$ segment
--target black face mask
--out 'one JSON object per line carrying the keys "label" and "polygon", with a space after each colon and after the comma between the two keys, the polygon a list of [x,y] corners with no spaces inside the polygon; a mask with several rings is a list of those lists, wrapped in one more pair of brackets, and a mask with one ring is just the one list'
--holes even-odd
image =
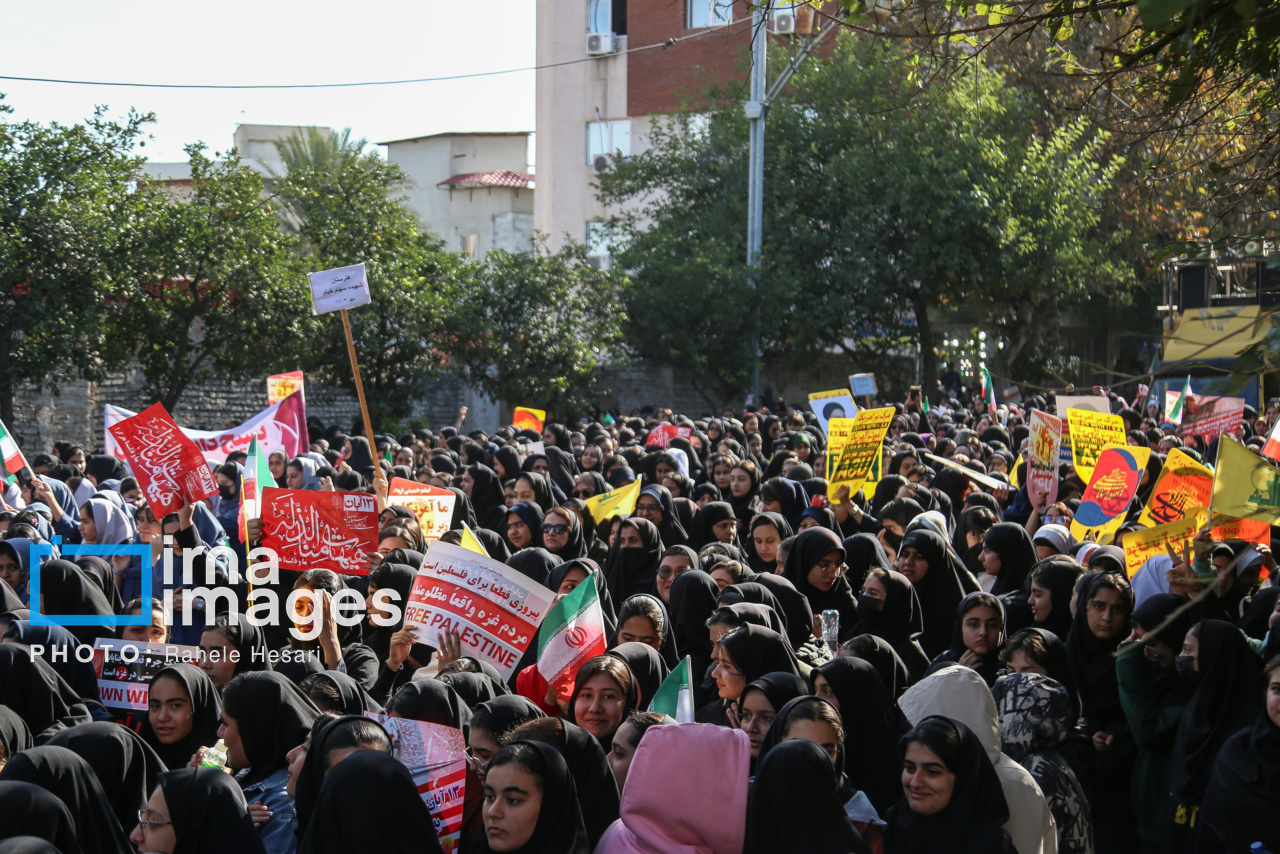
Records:
{"label": "black face mask", "polygon": [[895,553],[899,551],[905,536],[893,532],[886,528],[882,531],[885,541]]}
{"label": "black face mask", "polygon": [[884,604],[883,600],[864,595],[857,600],[856,611],[858,618],[865,622],[871,622],[877,619],[882,612]]}
{"label": "black face mask", "polygon": [[228,484],[219,485],[218,490],[220,498],[227,501],[233,500],[235,497],[235,489],[234,485]]}
{"label": "black face mask", "polygon": [[1180,679],[1193,684],[1199,681],[1200,673],[1195,668],[1195,657],[1188,655],[1178,655],[1175,659],[1175,668]]}

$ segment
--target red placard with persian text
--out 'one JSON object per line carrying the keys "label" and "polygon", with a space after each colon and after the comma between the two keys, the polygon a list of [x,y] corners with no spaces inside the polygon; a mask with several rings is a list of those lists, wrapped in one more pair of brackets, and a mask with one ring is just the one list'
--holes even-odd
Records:
{"label": "red placard with persian text", "polygon": [[280,569],[294,571],[322,568],[349,575],[368,575],[369,569],[365,554],[376,551],[379,522],[375,496],[370,494],[329,491],[295,490],[268,487],[263,489],[262,523],[263,527],[262,545],[275,551]]}
{"label": "red placard with persian text", "polygon": [[158,520],[182,507],[184,497],[191,503],[217,493],[217,485],[201,450],[181,430],[162,404],[156,403],[139,413],[111,426],[108,431],[118,444],[118,455],[130,465],[150,508]]}

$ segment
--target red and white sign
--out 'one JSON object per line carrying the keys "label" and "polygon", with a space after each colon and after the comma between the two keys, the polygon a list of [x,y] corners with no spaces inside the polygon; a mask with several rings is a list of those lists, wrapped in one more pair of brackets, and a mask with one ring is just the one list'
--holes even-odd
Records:
{"label": "red and white sign", "polygon": [[375,495],[361,493],[294,490],[265,487],[262,514],[263,535],[262,545],[275,551],[280,569],[294,571],[322,568],[349,575],[368,575],[369,569],[365,554],[376,551],[379,523]]}
{"label": "red and white sign", "polygon": [[1244,398],[1189,394],[1184,406],[1181,428],[1178,432],[1183,436],[1197,436],[1209,441],[1224,434],[1235,436],[1243,421]]}
{"label": "red and white sign", "polygon": [[388,501],[390,505],[404,507],[413,511],[419,522],[425,541],[435,541],[449,529],[457,496],[451,491],[393,476],[389,484]]}
{"label": "red and white sign", "polygon": [[1026,456],[1028,496],[1035,500],[1035,496],[1042,494],[1046,496],[1046,507],[1056,502],[1058,487],[1059,450],[1061,443],[1064,423],[1062,419],[1039,410],[1031,411],[1029,448]]}
{"label": "red and white sign", "polygon": [[493,665],[503,678],[509,678],[529,644],[536,638],[538,628],[553,603],[554,593],[504,564],[458,546],[436,541],[431,546],[411,590],[405,610],[404,626],[419,629],[421,642],[435,645],[437,636],[450,632],[459,632],[465,652]]}
{"label": "red and white sign", "polygon": [[692,428],[666,423],[662,423],[653,428],[648,435],[646,442],[646,447],[669,447],[671,439],[678,437],[689,438],[692,434]]}
{"label": "red and white sign", "polygon": [[302,371],[295,371],[267,377],[268,399],[269,405],[273,405],[284,400],[294,393],[303,391],[304,385],[304,376]]}
{"label": "red and white sign", "polygon": [[107,428],[117,443],[117,456],[129,463],[149,506],[158,520],[182,507],[184,497],[192,503],[216,493],[217,485],[203,455],[189,437],[185,436],[161,403],[156,403],[142,412]]}
{"label": "red and white sign", "polygon": [[[232,452],[247,452],[251,441],[256,436],[265,454],[282,449],[291,459],[308,451],[310,447],[302,391],[297,391],[284,400],[265,409],[246,422],[223,431],[203,431],[180,427],[181,432],[195,443],[210,464],[221,466]],[[107,404],[104,408],[105,454],[120,456],[118,443],[111,432],[113,426],[137,413]]]}
{"label": "red and white sign", "polygon": [[465,739],[461,730],[443,725],[368,712],[364,715],[378,721],[391,737],[393,754],[411,773],[421,798],[427,806],[442,849],[447,854],[458,849],[463,819],[466,771]]}

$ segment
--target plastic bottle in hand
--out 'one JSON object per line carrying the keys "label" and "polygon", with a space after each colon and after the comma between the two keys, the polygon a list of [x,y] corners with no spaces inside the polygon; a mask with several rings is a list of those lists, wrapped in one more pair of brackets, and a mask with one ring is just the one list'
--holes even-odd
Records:
{"label": "plastic bottle in hand", "polygon": [[202,755],[200,761],[200,766],[204,767],[221,769],[226,766],[228,755],[227,748],[223,739],[219,739],[214,746],[205,750]]}
{"label": "plastic bottle in hand", "polygon": [[839,647],[839,612],[833,609],[828,609],[821,612],[821,621],[823,638],[832,655],[836,655]]}

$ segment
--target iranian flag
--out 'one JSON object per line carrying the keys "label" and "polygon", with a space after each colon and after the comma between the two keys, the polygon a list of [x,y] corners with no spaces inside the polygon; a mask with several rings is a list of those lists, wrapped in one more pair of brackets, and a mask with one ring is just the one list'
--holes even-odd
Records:
{"label": "iranian flag", "polygon": [[1191,394],[1190,376],[1188,375],[1185,381],[1184,386],[1181,392],[1170,408],[1166,418],[1167,421],[1176,425],[1181,425],[1184,409],[1184,405],[1187,398]]}
{"label": "iranian flag", "polygon": [[242,540],[247,543],[247,520],[261,518],[263,488],[267,486],[275,487],[276,482],[270,469],[267,456],[255,436],[251,441],[243,468],[241,483],[241,524]]}
{"label": "iranian flag", "polygon": [[1262,455],[1275,460],[1280,461],[1280,418],[1277,423],[1268,436],[1262,451]]}
{"label": "iranian flag", "polygon": [[3,475],[5,482],[10,483],[15,482],[17,473],[28,465],[22,453],[11,434],[2,422],[0,422],[0,455],[3,459]]}
{"label": "iranian flag", "polygon": [[686,657],[663,681],[649,705],[649,711],[665,714],[673,718],[679,723],[694,723],[694,712],[693,691],[690,675],[691,669],[690,658]]}
{"label": "iranian flag", "polygon": [[538,631],[538,671],[562,701],[567,701],[571,696],[578,671],[587,660],[607,652],[603,616],[594,577],[589,577],[550,609]]}
{"label": "iranian flag", "polygon": [[997,408],[997,400],[992,377],[985,366],[981,368],[981,375],[982,385],[981,394],[989,408],[993,411]]}

